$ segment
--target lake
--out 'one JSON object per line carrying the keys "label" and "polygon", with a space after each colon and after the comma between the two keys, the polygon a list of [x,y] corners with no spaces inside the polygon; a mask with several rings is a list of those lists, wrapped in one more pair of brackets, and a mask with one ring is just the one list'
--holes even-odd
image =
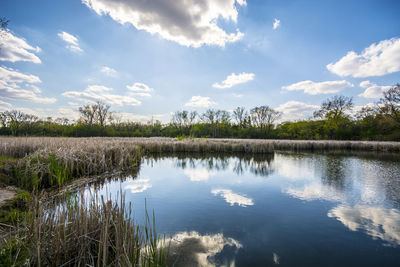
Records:
{"label": "lake", "polygon": [[[170,242],[171,262],[178,266],[389,266],[400,266],[400,166],[398,157],[375,154],[346,155],[276,152],[265,156],[221,156],[175,155],[143,159],[137,177],[127,177],[106,182],[98,189],[98,194],[116,197],[121,189],[125,194],[126,202],[132,202],[136,219],[140,224],[145,222],[145,204],[149,212],[155,211],[157,233],[165,233]],[[94,185],[85,189],[85,197],[90,198]]]}

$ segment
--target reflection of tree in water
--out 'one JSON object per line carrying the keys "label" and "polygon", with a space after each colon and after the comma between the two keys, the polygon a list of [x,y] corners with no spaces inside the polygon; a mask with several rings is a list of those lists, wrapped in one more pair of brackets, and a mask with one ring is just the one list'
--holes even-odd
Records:
{"label": "reflection of tree in water", "polygon": [[330,186],[338,190],[343,191],[347,185],[345,184],[345,180],[347,171],[346,168],[349,167],[345,164],[345,160],[343,157],[333,156],[326,156],[324,162],[318,165],[321,167],[321,180],[324,185]]}
{"label": "reflection of tree in water", "polygon": [[274,158],[274,154],[267,154],[263,155],[257,154],[252,155],[244,154],[238,154],[216,155],[212,154],[208,155],[200,154],[175,154],[173,155],[165,155],[165,157],[159,156],[152,157],[146,160],[153,160],[157,161],[163,158],[172,157],[174,158],[174,166],[183,169],[189,168],[194,169],[200,167],[205,168],[210,171],[223,171],[232,168],[233,172],[241,176],[246,170],[257,176],[261,176],[266,177],[273,173],[272,163]]}

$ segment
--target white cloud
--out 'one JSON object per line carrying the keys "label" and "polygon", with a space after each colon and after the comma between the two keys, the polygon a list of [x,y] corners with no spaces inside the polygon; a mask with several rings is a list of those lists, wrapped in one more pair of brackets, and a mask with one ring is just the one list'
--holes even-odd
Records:
{"label": "white cloud", "polygon": [[215,45],[223,47],[227,43],[238,41],[244,35],[238,29],[232,33],[228,33],[217,24],[219,19],[236,22],[238,15],[238,11],[235,3],[242,6],[246,5],[246,0],[218,0],[220,1],[208,0],[201,1],[193,0],[178,0],[174,1],[156,0],[151,1],[129,0],[116,0],[112,1],[104,0],[82,0],[88,7],[92,9],[99,15],[107,14],[113,19],[122,24],[129,23],[139,30],[144,30],[152,34],[158,34],[164,39],[173,41],[185,46],[199,47],[203,45]]}
{"label": "white cloud", "polygon": [[100,70],[100,72],[101,72],[108,76],[112,77],[116,77],[117,75],[117,71],[114,69],[107,66],[103,66]]}
{"label": "white cloud", "polygon": [[311,116],[312,112],[319,108],[320,107],[316,105],[312,105],[301,102],[295,101],[289,101],[285,103],[280,105],[275,109],[283,114],[283,119],[286,120],[292,120],[303,119],[308,116]]}
{"label": "white cloud", "polygon": [[15,36],[10,31],[0,30],[0,61],[7,61],[11,62],[24,61],[31,62],[39,64],[42,61],[34,53],[40,52],[40,48],[38,47],[35,48],[30,45],[23,39]]}
{"label": "white cloud", "polygon": [[365,91],[362,93],[358,95],[365,98],[379,98],[383,97],[383,93],[391,88],[391,86],[379,86],[376,84],[369,81],[364,81],[360,83],[360,87],[365,88]]}
{"label": "white cloud", "polygon": [[233,73],[228,76],[227,77],[225,80],[220,83],[214,83],[213,86],[215,88],[223,89],[228,88],[230,88],[236,85],[248,82],[254,79],[255,74],[253,73],[248,73],[242,72],[244,73],[237,74]]}
{"label": "white cloud", "polygon": [[358,78],[373,76],[381,76],[395,72],[400,71],[400,38],[393,38],[388,40],[384,40],[376,44],[375,43],[364,49],[360,55],[353,51],[348,52],[345,56],[338,61],[327,65],[328,70],[340,76],[350,76]]}
{"label": "white cloud", "polygon": [[146,84],[137,82],[130,86],[126,86],[130,91],[137,92],[149,92],[153,91],[153,88],[151,88],[148,86]]}
{"label": "white cloud", "polygon": [[80,117],[80,115],[78,111],[77,113],[77,108],[64,107],[60,107],[59,109],[58,107],[58,112],[57,117],[65,117],[69,119],[76,120]]}
{"label": "white cloud", "polygon": [[274,21],[273,25],[273,29],[276,30],[280,25],[280,20],[275,18]]}
{"label": "white cloud", "polygon": [[230,206],[234,206],[236,203],[238,206],[245,207],[254,205],[254,203],[252,199],[242,195],[235,193],[228,189],[214,189],[210,192],[215,195],[219,195],[223,197],[224,198],[226,202],[230,204]]}
{"label": "white cloud", "polygon": [[79,47],[79,43],[78,38],[73,35],[63,31],[63,32],[58,33],[58,37],[67,43],[66,48],[67,48],[73,52],[83,52],[83,50]]}
{"label": "white cloud", "polygon": [[[190,259],[192,266],[207,266],[212,267],[217,266],[212,259],[218,254],[219,258],[218,259],[226,264],[225,266],[235,266],[235,255],[239,249],[243,247],[241,243],[232,238],[226,238],[221,233],[213,235],[200,235],[199,233],[192,231],[194,232],[184,232],[178,233],[164,241],[164,244],[168,244],[168,249],[171,258],[171,262],[174,262],[178,266],[187,266],[187,259]],[[222,251],[227,248],[228,254]]]}
{"label": "white cloud", "polygon": [[99,85],[89,85],[85,90],[81,91],[69,91],[62,93],[63,96],[75,99],[84,102],[92,102],[101,101],[107,104],[119,106],[129,105],[132,106],[140,105],[142,103],[132,96],[128,94],[129,95],[122,95],[112,94],[108,92],[115,90],[114,89],[107,87]]}
{"label": "white cloud", "polygon": [[315,82],[308,80],[304,81],[303,81],[286,86],[282,87],[284,89],[290,91],[303,91],[308,94],[312,95],[323,94],[328,94],[335,93],[339,92],[345,88],[349,87],[353,87],[354,85],[344,80],[340,81],[331,81],[319,82]]}
{"label": "white cloud", "polygon": [[9,109],[13,106],[9,103],[5,102],[1,100],[0,101],[0,111],[4,111]]}
{"label": "white cloud", "polygon": [[149,183],[149,179],[145,179],[141,178],[140,179],[136,179],[131,182],[129,182],[125,187],[124,185],[124,190],[130,190],[131,193],[138,193],[143,192],[148,189],[152,187],[152,185],[153,184]]}
{"label": "white cloud", "polygon": [[[41,90],[37,87],[31,84],[34,83],[40,83],[41,81],[39,77],[34,75],[24,74],[10,68],[0,67],[0,97],[5,99],[16,100],[22,100],[31,101],[39,103],[52,103],[56,102],[56,98],[48,98],[40,96]],[[21,89],[21,85],[25,87]]]}
{"label": "white cloud", "polygon": [[329,211],[328,216],[337,219],[352,231],[362,230],[375,239],[379,238],[380,239],[394,245],[400,245],[400,212],[394,209],[387,209],[383,207],[376,206],[362,205],[349,206],[345,205],[341,205]]}
{"label": "white cloud", "polygon": [[153,96],[149,93],[155,90],[154,89],[143,83],[141,83],[137,82],[130,86],[125,86],[131,91],[130,95],[142,98],[148,98]]}
{"label": "white cloud", "polygon": [[40,83],[41,81],[39,77],[34,75],[26,74],[24,74],[10,68],[2,67],[0,67],[0,81],[9,84],[26,83]]}
{"label": "white cloud", "polygon": [[211,98],[209,97],[195,96],[191,96],[193,97],[185,104],[185,106],[194,107],[201,107],[206,108],[211,106],[212,105],[217,104],[209,99]]}

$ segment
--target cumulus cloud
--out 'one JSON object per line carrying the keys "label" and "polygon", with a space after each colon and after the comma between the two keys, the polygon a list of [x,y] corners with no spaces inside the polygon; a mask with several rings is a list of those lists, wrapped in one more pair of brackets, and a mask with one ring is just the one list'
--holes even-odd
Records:
{"label": "cumulus cloud", "polygon": [[353,206],[341,205],[329,211],[328,216],[332,218],[335,218],[352,231],[362,230],[375,239],[380,239],[394,245],[400,245],[400,215],[399,211],[378,206],[358,205]]}
{"label": "cumulus cloud", "polygon": [[89,85],[85,90],[81,91],[67,91],[62,94],[63,96],[84,102],[92,102],[101,101],[107,104],[119,106],[129,105],[132,106],[136,106],[142,103],[134,97],[128,94],[126,95],[120,95],[109,93],[115,89],[107,87],[100,85]]}
{"label": "cumulus cloud", "polygon": [[340,81],[331,81],[319,82],[315,82],[309,80],[303,81],[286,86],[282,87],[284,89],[290,91],[305,91],[303,92],[312,95],[337,93],[344,89],[345,88],[349,87],[353,87],[354,85],[344,80]]}
{"label": "cumulus cloud", "polygon": [[[31,84],[34,83],[40,83],[41,81],[38,76],[28,74],[24,74],[16,70],[10,68],[0,67],[0,97],[5,99],[16,100],[22,100],[31,101],[39,103],[53,103],[57,100],[54,98],[48,98],[40,96],[41,90],[37,87]],[[23,88],[20,87],[23,86]]]}
{"label": "cumulus cloud", "polygon": [[391,86],[379,86],[376,84],[369,81],[364,81],[360,83],[360,87],[365,88],[365,91],[362,93],[358,95],[365,98],[379,98],[383,97],[383,93],[391,88]]}
{"label": "cumulus cloud", "polygon": [[227,43],[235,42],[242,38],[243,34],[237,28],[235,32],[228,33],[217,24],[219,19],[236,22],[238,15],[237,4],[241,6],[247,5],[245,0],[222,0],[218,1],[210,0],[199,1],[195,0],[177,0],[173,1],[157,0],[150,1],[132,0],[82,0],[82,2],[92,9],[99,15],[108,15],[116,21],[122,24],[129,23],[139,30],[144,30],[152,34],[158,34],[164,39],[173,41],[185,46],[199,47],[203,45],[215,45],[223,47]]}
{"label": "cumulus cloud", "polygon": [[283,119],[288,120],[292,120],[303,119],[307,116],[311,116],[312,112],[319,108],[320,107],[316,105],[312,105],[301,102],[295,101],[289,101],[285,103],[280,105],[275,109],[283,114]]}
{"label": "cumulus cloud", "polygon": [[63,32],[58,33],[58,37],[67,43],[66,48],[73,52],[82,52],[84,51],[80,48],[78,38],[73,35],[63,31]]}
{"label": "cumulus cloud", "polygon": [[374,76],[381,76],[395,72],[400,71],[400,38],[393,38],[388,40],[384,40],[376,44],[375,43],[364,49],[361,54],[357,54],[356,52],[352,51],[349,52],[337,62],[328,64],[327,69],[333,73],[342,76],[351,76],[356,78],[360,78]]}
{"label": "cumulus cloud", "polygon": [[31,62],[39,64],[42,61],[34,53],[40,52],[40,47],[34,47],[30,45],[22,38],[15,36],[12,32],[4,30],[0,30],[0,61],[6,61],[13,62],[22,61]]}
{"label": "cumulus cloud", "polygon": [[214,189],[210,192],[216,196],[219,195],[224,198],[226,202],[230,204],[230,206],[234,206],[236,203],[238,206],[245,207],[254,205],[254,203],[252,199],[242,195],[235,193],[228,189]]}
{"label": "cumulus cloud", "polygon": [[116,77],[117,75],[117,71],[114,69],[107,66],[103,66],[100,70],[100,72],[101,72],[108,76],[112,77]]}
{"label": "cumulus cloud", "polygon": [[141,98],[147,98],[152,97],[151,93],[150,92],[154,91],[154,89],[143,83],[141,83],[137,82],[130,86],[126,86],[129,91],[131,91],[131,95]]}
{"label": "cumulus cloud", "polygon": [[275,18],[273,24],[273,29],[276,30],[280,25],[280,20]]}
{"label": "cumulus cloud", "polygon": [[255,74],[253,73],[248,73],[242,72],[244,73],[237,74],[233,73],[228,76],[227,77],[225,80],[220,83],[214,83],[213,86],[215,88],[223,89],[228,88],[230,88],[236,85],[248,82],[254,79]]}
{"label": "cumulus cloud", "polygon": [[131,91],[136,92],[150,92],[154,90],[155,89],[151,88],[148,86],[146,84],[137,82],[130,86],[128,84],[127,88]]}
{"label": "cumulus cloud", "polygon": [[145,179],[141,178],[140,179],[136,179],[131,182],[130,182],[125,186],[124,187],[125,190],[130,190],[131,193],[138,193],[143,192],[152,187],[152,185],[149,181],[149,179]]}
{"label": "cumulus cloud", "polygon": [[217,104],[209,99],[211,98],[209,97],[195,96],[191,96],[193,97],[185,104],[185,106],[194,107],[201,107],[206,108],[211,106],[212,105]]}

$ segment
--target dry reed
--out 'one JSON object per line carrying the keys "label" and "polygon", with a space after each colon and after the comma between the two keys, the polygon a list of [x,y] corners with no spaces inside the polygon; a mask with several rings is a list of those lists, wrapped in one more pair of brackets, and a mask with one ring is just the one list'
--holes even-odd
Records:
{"label": "dry reed", "polygon": [[303,151],[335,151],[339,150],[358,151],[395,152],[400,152],[400,142],[357,141],[307,140],[273,140],[251,139],[187,139],[179,140],[172,138],[129,138],[107,137],[75,138],[51,137],[0,137],[0,154],[15,157],[23,157],[32,153],[40,149],[51,149],[49,150],[62,149],[68,147],[76,147],[83,150],[87,147],[94,147],[99,148],[111,146],[121,148],[130,148],[135,146],[139,146],[146,152],[208,152],[212,153],[219,152],[237,152],[260,153],[269,153],[278,150]]}
{"label": "dry reed", "polygon": [[133,220],[131,205],[126,205],[124,195],[120,195],[119,200],[113,201],[102,198],[93,197],[90,203],[86,203],[82,195],[80,199],[64,197],[50,204],[41,202],[39,197],[34,197],[29,211],[25,219],[10,231],[1,251],[0,263],[14,264],[28,266],[166,266],[167,254],[165,240],[156,234],[154,220],[151,222],[148,216],[145,226],[138,226]]}

